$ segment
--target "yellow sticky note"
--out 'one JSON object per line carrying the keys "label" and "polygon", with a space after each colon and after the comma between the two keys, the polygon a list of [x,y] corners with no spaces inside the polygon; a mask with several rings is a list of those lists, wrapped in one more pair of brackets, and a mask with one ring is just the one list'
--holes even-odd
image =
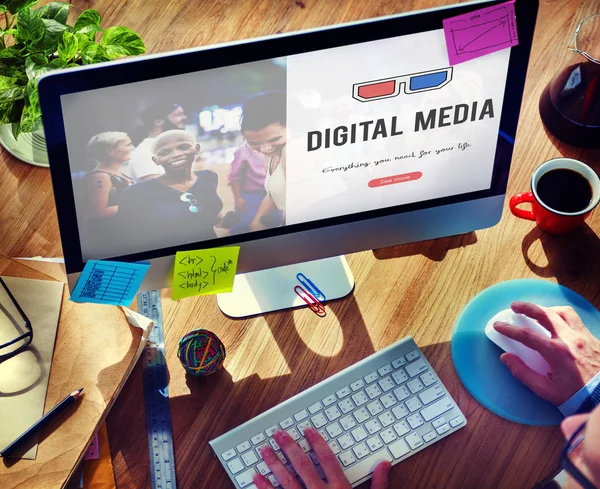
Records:
{"label": "yellow sticky note", "polygon": [[203,250],[176,252],[172,291],[172,299],[177,300],[186,297],[231,292],[237,267],[240,246],[230,246]]}

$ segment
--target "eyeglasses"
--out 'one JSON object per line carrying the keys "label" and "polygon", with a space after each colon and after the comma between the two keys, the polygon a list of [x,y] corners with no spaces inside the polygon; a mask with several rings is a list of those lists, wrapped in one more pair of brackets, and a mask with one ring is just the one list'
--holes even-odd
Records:
{"label": "eyeglasses", "polygon": [[13,325],[16,331],[15,337],[0,345],[0,362],[4,361],[22,352],[31,344],[33,337],[33,331],[32,326],[29,320],[2,278],[0,278],[0,319],[4,319]]}
{"label": "eyeglasses", "polygon": [[184,202],[189,203],[189,211],[193,213],[198,213],[202,211],[203,209],[202,205],[197,201],[195,197],[192,193],[186,192],[180,196],[180,200]]}
{"label": "eyeglasses", "polygon": [[[590,61],[595,63],[600,64],[600,60],[596,58],[578,46],[579,35],[581,32],[582,28],[587,21],[596,17],[600,16],[600,12],[586,17],[579,23],[574,34],[571,39],[569,44],[574,44],[573,48],[569,46],[567,49],[582,55]],[[593,32],[593,27],[590,27],[590,32]],[[594,20],[599,20],[598,18]]]}
{"label": "eyeglasses", "polygon": [[404,86],[404,93],[408,95],[431,90],[441,89],[452,80],[453,67],[446,68],[404,75],[373,81],[359,83],[353,85],[353,98],[362,102],[367,102],[399,96],[401,87]]}
{"label": "eyeglasses", "polygon": [[585,435],[585,429],[586,423],[583,423],[572,435],[565,445],[561,454],[560,463],[561,467],[573,477],[579,485],[580,485],[585,489],[596,489],[596,486],[590,482],[588,478],[580,471],[572,461],[570,457],[572,453],[576,450],[583,440]]}

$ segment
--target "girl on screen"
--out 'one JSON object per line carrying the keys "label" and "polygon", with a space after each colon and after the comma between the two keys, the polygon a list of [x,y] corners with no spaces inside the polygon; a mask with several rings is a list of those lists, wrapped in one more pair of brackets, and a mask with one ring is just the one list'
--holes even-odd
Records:
{"label": "girl on screen", "polygon": [[241,131],[249,148],[264,155],[266,172],[265,187],[267,194],[263,199],[255,216],[248,226],[250,230],[255,231],[282,224],[283,222],[270,223],[266,220],[278,209],[285,212],[286,200],[286,95],[282,92],[274,91],[257,95],[245,102],[241,120]]}
{"label": "girl on screen", "polygon": [[193,135],[183,130],[169,130],[156,137],[152,142],[151,149],[153,161],[164,169],[164,175],[136,183],[124,191],[119,202],[120,225],[127,242],[127,253],[131,253],[174,246],[217,238],[214,226],[221,224],[222,219],[221,212],[223,204],[217,193],[218,175],[210,170],[193,171],[192,167],[200,150],[200,146]]}

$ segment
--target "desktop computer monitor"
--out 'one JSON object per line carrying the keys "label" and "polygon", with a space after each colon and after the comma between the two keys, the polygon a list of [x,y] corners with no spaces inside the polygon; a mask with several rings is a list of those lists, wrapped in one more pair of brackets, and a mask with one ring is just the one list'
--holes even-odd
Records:
{"label": "desktop computer monitor", "polygon": [[[39,92],[66,268],[71,287],[88,260],[149,261],[152,265],[141,288],[147,289],[169,286],[176,251],[240,245],[238,272],[251,272],[392,245],[453,235],[493,226],[501,217],[537,11],[537,1],[504,2],[484,0],[284,35],[117,61],[50,73],[40,80]],[[444,27],[444,20],[465,14],[462,18]]]}

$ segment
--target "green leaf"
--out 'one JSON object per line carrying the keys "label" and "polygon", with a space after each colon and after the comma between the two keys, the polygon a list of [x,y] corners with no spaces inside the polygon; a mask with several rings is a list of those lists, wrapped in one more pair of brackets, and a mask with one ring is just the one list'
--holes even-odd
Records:
{"label": "green leaf", "polygon": [[39,0],[5,0],[4,4],[10,13],[14,15],[14,14],[19,13],[23,10],[34,5],[38,3]]}
{"label": "green leaf", "polygon": [[19,130],[22,132],[32,132],[42,128],[41,111],[39,104],[39,98],[35,82],[30,82],[27,87],[26,92],[26,97],[20,120],[20,125]]}
{"label": "green leaf", "polygon": [[20,121],[20,119],[12,123],[12,129],[13,137],[17,140],[21,132]]}
{"label": "green leaf", "polygon": [[25,88],[24,86],[20,86],[15,84],[15,79],[4,76],[0,76],[0,103],[13,102],[24,98]]}
{"label": "green leaf", "polygon": [[77,33],[80,34],[85,35],[85,36],[88,40],[93,41],[95,42],[96,36],[97,33],[101,33],[105,31],[100,27],[96,25],[91,24],[86,26],[85,26],[78,30]]}
{"label": "green leaf", "polygon": [[35,10],[42,19],[51,19],[66,25],[67,20],[69,12],[70,4],[65,2],[52,2]]}
{"label": "green leaf", "polygon": [[13,79],[16,85],[24,85],[28,82],[28,78],[26,74],[24,65],[20,65],[18,66],[14,65],[10,66],[0,62],[0,75]]}
{"label": "green leaf", "polygon": [[24,100],[17,100],[19,101],[4,103],[0,103],[0,124],[4,124],[16,122],[20,120],[21,114],[24,104]]}
{"label": "green leaf", "polygon": [[81,52],[81,56],[83,64],[91,64],[110,60],[107,53],[103,46],[91,42],[83,48]]}
{"label": "green leaf", "polygon": [[0,50],[0,63],[5,64],[22,64],[24,60],[20,50],[14,46],[11,46]]}
{"label": "green leaf", "polygon": [[97,10],[89,9],[82,12],[76,20],[74,26],[74,30],[78,31],[84,27],[92,25],[100,26],[101,21],[101,17]]}
{"label": "green leaf", "polygon": [[105,49],[110,59],[115,59],[121,57],[141,54],[146,51],[145,45],[140,36],[132,30],[123,26],[114,26],[106,29],[102,36],[100,43]]}
{"label": "green leaf", "polygon": [[59,58],[65,62],[67,62],[76,56],[78,48],[78,43],[77,39],[75,35],[67,31],[64,31],[61,40],[59,41],[58,48],[58,54]]}
{"label": "green leaf", "polygon": [[62,38],[64,32],[69,31],[70,27],[52,19],[42,19],[45,26],[45,33],[43,38],[35,47],[48,55],[56,53],[59,43]]}
{"label": "green leaf", "polygon": [[47,59],[43,56],[37,55],[33,55],[26,59],[26,73],[30,82],[33,81],[37,81],[37,79],[45,73],[53,70],[53,67],[49,65]]}
{"label": "green leaf", "polygon": [[38,15],[37,12],[28,7],[20,11],[18,17],[16,25],[18,31],[15,35],[15,37],[18,42],[28,43],[33,43],[41,40],[44,36],[46,29],[44,22]]}

